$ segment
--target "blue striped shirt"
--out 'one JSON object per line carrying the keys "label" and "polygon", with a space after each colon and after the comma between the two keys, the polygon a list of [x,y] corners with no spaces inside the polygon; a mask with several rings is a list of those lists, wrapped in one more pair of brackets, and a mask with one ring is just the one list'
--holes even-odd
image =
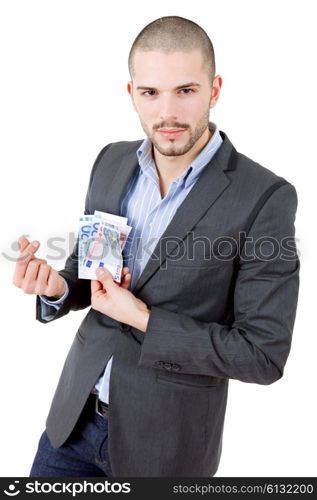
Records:
{"label": "blue striped shirt", "polygon": [[[132,228],[123,252],[123,260],[124,266],[128,266],[132,277],[129,288],[132,291],[158,241],[170,222],[178,208],[197,181],[204,168],[210,161],[223,142],[216,124],[210,123],[210,127],[214,132],[208,143],[194,160],[182,174],[170,184],[166,197],[161,197],[159,178],[152,154],[152,143],[148,138],[143,141],[137,152],[139,167],[129,181],[121,200],[121,216],[128,217],[128,223]],[[111,357],[103,373],[94,387],[99,391],[99,398],[107,403],[109,396],[109,385],[112,357]]]}

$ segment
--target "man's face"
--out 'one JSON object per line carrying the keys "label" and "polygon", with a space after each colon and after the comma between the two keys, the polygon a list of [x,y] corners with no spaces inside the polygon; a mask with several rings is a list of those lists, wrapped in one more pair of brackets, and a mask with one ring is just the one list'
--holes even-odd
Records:
{"label": "man's face", "polygon": [[216,76],[216,88],[218,83],[218,90],[213,88],[207,71],[204,67],[202,55],[198,49],[190,52],[178,52],[166,53],[158,51],[150,52],[136,51],[133,61],[134,70],[133,81],[128,83],[128,90],[131,96],[135,108],[138,114],[144,131],[161,154],[167,156],[178,156],[186,154],[204,134],[208,134],[209,109],[215,105],[217,100],[221,83]]}

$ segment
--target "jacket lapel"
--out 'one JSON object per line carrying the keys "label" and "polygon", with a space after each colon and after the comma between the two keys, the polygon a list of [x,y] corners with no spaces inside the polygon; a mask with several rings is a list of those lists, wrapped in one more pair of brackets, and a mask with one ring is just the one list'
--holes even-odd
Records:
{"label": "jacket lapel", "polygon": [[110,184],[107,189],[106,199],[107,201],[107,211],[116,215],[120,215],[120,203],[122,195],[131,177],[134,173],[137,168],[138,168],[138,164],[136,152],[143,140],[134,143],[133,150],[124,155],[116,171]]}

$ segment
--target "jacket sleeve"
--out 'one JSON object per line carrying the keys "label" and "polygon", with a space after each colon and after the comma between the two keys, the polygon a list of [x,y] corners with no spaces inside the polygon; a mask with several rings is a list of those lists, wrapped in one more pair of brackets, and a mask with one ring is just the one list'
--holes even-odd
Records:
{"label": "jacket sleeve", "polygon": [[[67,314],[70,310],[74,310],[74,311],[86,308],[91,304],[91,293],[90,280],[78,279],[78,238],[72,252],[67,259],[63,270],[58,271],[61,276],[63,276],[67,283],[69,290],[69,292],[65,300],[58,309],[50,306],[50,314],[45,316],[42,311],[41,301],[38,295],[36,301],[36,319],[42,323],[46,323],[57,319]],[[85,214],[91,214],[91,187],[94,174],[102,156],[111,145],[111,142],[101,150],[95,161],[91,172],[85,203]]]}
{"label": "jacket sleeve", "polygon": [[139,365],[177,371],[183,373],[229,378],[251,383],[270,384],[282,377],[284,366],[289,355],[298,299],[300,261],[296,249],[294,224],[297,206],[297,195],[294,186],[287,182],[271,194],[257,214],[251,226],[239,257],[239,266],[234,291],[234,320],[232,324],[221,324],[214,322],[202,322],[186,315],[168,311],[153,305],[142,345]]}

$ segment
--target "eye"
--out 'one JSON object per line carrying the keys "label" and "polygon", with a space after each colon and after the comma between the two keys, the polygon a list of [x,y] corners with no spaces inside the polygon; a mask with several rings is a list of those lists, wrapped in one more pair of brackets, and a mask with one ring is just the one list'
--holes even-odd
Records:
{"label": "eye", "polygon": [[180,90],[181,93],[186,94],[190,94],[194,92],[194,90],[189,88],[184,88]]}
{"label": "eye", "polygon": [[154,90],[148,90],[144,92],[143,91],[142,95],[148,96],[150,97],[155,95],[156,91]]}

